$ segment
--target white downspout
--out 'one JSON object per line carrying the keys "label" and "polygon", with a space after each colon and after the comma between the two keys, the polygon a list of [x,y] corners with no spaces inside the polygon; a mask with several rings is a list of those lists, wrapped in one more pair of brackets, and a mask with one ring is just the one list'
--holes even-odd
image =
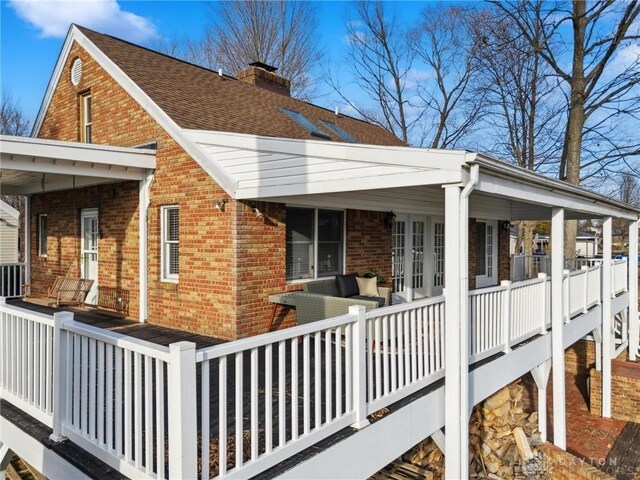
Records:
{"label": "white downspout", "polygon": [[450,239],[458,237],[458,247],[453,249],[445,247],[445,314],[447,318],[445,333],[445,361],[447,366],[445,373],[445,478],[449,480],[464,478],[468,478],[469,417],[470,413],[468,375],[469,356],[468,261],[468,199],[478,182],[479,176],[479,165],[475,164],[471,166],[470,177],[461,192],[460,185],[445,185],[445,230]]}
{"label": "white downspout", "polygon": [[147,220],[150,201],[150,187],[154,177],[152,171],[148,171],[143,179],[139,183],[139,321],[142,323],[146,322],[148,317],[148,224]]}

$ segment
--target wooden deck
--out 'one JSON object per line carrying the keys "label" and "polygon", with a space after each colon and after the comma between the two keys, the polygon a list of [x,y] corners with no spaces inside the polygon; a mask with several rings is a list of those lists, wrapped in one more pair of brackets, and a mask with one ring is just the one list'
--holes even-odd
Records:
{"label": "wooden deck", "polygon": [[225,340],[213,337],[170,328],[163,327],[124,318],[116,314],[87,307],[67,307],[57,308],[47,305],[46,299],[36,298],[26,298],[7,301],[10,305],[29,310],[51,315],[56,312],[69,311],[74,313],[74,320],[92,326],[112,331],[157,344],[167,346],[173,343],[183,341],[195,342],[198,349],[225,343]]}

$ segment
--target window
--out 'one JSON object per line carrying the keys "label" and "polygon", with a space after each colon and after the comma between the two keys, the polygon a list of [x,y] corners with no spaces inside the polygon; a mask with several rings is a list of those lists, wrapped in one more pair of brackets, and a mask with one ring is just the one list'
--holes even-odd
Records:
{"label": "window", "polygon": [[161,241],[162,245],[161,266],[162,271],[161,278],[163,281],[178,282],[179,264],[179,208],[176,206],[166,206],[161,208]]}
{"label": "window", "polygon": [[47,255],[48,226],[48,219],[47,214],[38,214],[38,255],[44,257],[48,256]]}
{"label": "window", "polygon": [[296,122],[300,126],[306,130],[313,135],[325,139],[330,139],[330,137],[321,129],[317,126],[310,120],[306,117],[300,113],[295,111],[282,108],[280,111]]}
{"label": "window", "polygon": [[321,124],[330,130],[339,137],[346,142],[351,143],[355,143],[357,142],[355,138],[343,129],[334,123],[328,121],[320,120]]}
{"label": "window", "polygon": [[310,279],[337,275],[343,273],[344,239],[344,215],[342,211],[307,208],[298,208],[288,207],[286,213],[286,280]]}
{"label": "window", "polygon": [[80,96],[80,142],[92,143],[92,98],[90,93],[87,93]]}

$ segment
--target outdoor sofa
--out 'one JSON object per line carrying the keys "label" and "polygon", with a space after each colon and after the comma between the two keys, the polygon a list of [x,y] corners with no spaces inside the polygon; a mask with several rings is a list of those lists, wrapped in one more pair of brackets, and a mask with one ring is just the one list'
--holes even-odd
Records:
{"label": "outdoor sofa", "polygon": [[387,287],[378,287],[379,297],[374,297],[354,296],[347,298],[339,296],[337,287],[334,279],[328,279],[309,282],[304,285],[302,292],[296,294],[295,302],[297,314],[297,324],[303,324],[347,314],[350,306],[359,305],[365,306],[367,310],[390,304],[391,289]]}

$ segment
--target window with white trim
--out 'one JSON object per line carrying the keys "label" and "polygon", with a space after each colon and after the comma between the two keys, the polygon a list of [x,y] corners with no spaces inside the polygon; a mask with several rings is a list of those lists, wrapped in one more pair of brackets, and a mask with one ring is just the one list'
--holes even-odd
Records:
{"label": "window with white trim", "polygon": [[92,98],[90,93],[86,93],[80,96],[80,138],[81,142],[92,143]]}
{"label": "window with white trim", "polygon": [[286,276],[287,280],[311,279],[332,276],[344,273],[344,212],[337,210],[329,210],[310,208],[287,207],[286,214]]}
{"label": "window with white trim", "polygon": [[165,206],[161,208],[161,241],[162,245],[161,264],[161,278],[163,281],[174,282],[178,282],[179,266],[179,206]]}
{"label": "window with white trim", "polygon": [[38,214],[38,255],[42,257],[46,257],[47,255],[48,225],[48,218],[47,214]]}

